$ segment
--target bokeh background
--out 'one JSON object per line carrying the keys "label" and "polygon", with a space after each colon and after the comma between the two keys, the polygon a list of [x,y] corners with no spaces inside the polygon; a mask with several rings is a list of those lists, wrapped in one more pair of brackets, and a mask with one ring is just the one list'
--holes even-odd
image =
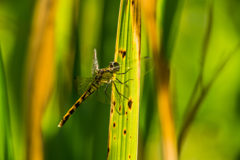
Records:
{"label": "bokeh background", "polygon": [[[114,56],[119,7],[120,1],[102,0],[43,0],[39,1],[25,0],[0,0],[0,73],[1,78],[0,99],[0,159],[14,159],[18,160],[31,159],[68,159],[99,160],[106,159],[107,155],[108,125],[110,106],[97,101],[95,95],[81,105],[62,129],[57,126],[62,117],[66,112],[79,97],[74,89],[73,80],[74,76],[91,77],[93,49],[97,48],[100,68],[105,67],[113,60]],[[238,48],[240,40],[240,0],[216,0],[212,2],[213,12],[211,29],[203,72],[203,84],[207,84],[213,77],[219,64],[231,55],[226,64],[214,81],[208,93],[203,100],[184,141],[181,148],[180,159],[185,160],[240,160],[240,52]],[[204,36],[208,28],[210,0],[172,0],[168,2],[163,0],[157,0],[156,13],[157,28],[162,32],[165,51],[169,58],[170,70],[172,106],[177,137],[185,117],[186,107],[192,94],[194,86],[201,69],[201,58],[203,47],[205,41]],[[140,105],[139,142],[139,160],[157,160],[162,159],[161,128],[159,121],[153,76],[152,70],[144,79]],[[151,55],[151,48],[147,36],[145,20],[142,20],[142,55]]]}

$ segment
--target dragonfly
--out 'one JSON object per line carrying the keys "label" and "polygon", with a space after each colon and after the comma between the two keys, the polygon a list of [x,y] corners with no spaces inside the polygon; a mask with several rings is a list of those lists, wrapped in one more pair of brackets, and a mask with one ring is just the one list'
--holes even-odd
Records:
{"label": "dragonfly", "polygon": [[[93,78],[92,78],[87,79],[83,78],[78,77],[79,81],[80,82],[86,81],[84,82],[90,82],[90,85],[77,101],[74,104],[63,117],[59,124],[58,123],[58,127],[62,127],[70,117],[73,114],[83,101],[84,101],[92,94],[105,84],[106,87],[105,87],[104,91],[108,99],[111,101],[109,95],[107,94],[107,90],[109,87],[109,85],[113,83],[115,88],[117,92],[120,96],[129,100],[128,98],[119,92],[117,88],[115,83],[125,84],[129,81],[134,79],[128,79],[127,81],[123,82],[122,82],[115,76],[113,75],[120,75],[125,74],[131,70],[133,68],[129,68],[123,73],[119,73],[120,69],[120,64],[117,62],[110,62],[109,67],[107,68],[99,69],[99,67],[97,57],[97,52],[95,48],[94,50],[93,62],[92,69],[92,74]],[[77,87],[81,87],[81,85],[83,84],[79,83]]]}

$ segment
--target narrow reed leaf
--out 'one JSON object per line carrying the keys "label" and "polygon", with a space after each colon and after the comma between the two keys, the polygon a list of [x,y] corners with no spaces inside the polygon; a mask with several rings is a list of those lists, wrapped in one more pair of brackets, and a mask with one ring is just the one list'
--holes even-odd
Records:
{"label": "narrow reed leaf", "polygon": [[14,159],[13,151],[12,138],[10,128],[10,117],[8,100],[8,96],[6,80],[5,75],[4,67],[1,50],[1,46],[0,48],[0,107],[1,105],[0,110],[0,146],[0,159]]}
{"label": "narrow reed leaf", "polygon": [[[221,74],[222,70],[225,66],[229,60],[236,53],[239,48],[239,44],[235,47],[233,51],[229,53],[227,57],[222,61],[219,62],[217,67],[215,73],[213,73],[211,78],[209,82],[205,84],[202,83],[204,77],[203,70],[206,59],[207,48],[208,48],[212,25],[213,17],[213,4],[211,3],[209,8],[208,17],[208,24],[206,32],[204,39],[203,46],[201,64],[201,70],[197,80],[194,87],[192,94],[188,103],[184,118],[185,118],[181,129],[180,132],[178,140],[178,147],[179,153],[180,155],[182,145],[188,132],[188,130],[192,123],[201,105],[208,93],[213,84],[220,74]],[[199,96],[198,92],[200,88],[200,94]]]}
{"label": "narrow reed leaf", "polygon": [[204,65],[206,60],[206,56],[209,43],[210,35],[211,35],[213,16],[213,4],[211,3],[209,7],[208,16],[208,21],[207,28],[203,41],[202,49],[200,69],[200,73],[193,89],[191,96],[187,105],[187,109],[186,109],[184,122],[182,128],[181,128],[178,140],[178,150],[180,155],[182,144],[187,133],[187,131],[191,124],[194,118],[203,99],[205,95],[203,94],[201,94],[200,98],[199,96],[196,102],[194,102],[194,99],[196,99],[199,87],[203,87],[202,89],[202,91],[204,87],[202,83],[203,83],[203,75]]}
{"label": "narrow reed leaf", "polygon": [[180,26],[180,21],[182,13],[184,1],[178,0],[169,0],[164,2],[164,6],[163,13],[162,12],[162,10],[156,10],[157,14],[164,14],[163,15],[163,21],[161,22],[156,22],[159,23],[157,24],[162,23],[163,30],[162,35],[162,53],[165,59],[169,60],[171,59],[171,55],[173,51],[177,37],[179,28]]}
{"label": "narrow reed leaf", "polygon": [[[126,74],[122,74],[115,76],[122,82],[128,82],[124,85],[116,82],[116,88],[113,83],[112,90],[112,102],[110,112],[109,132],[108,147],[108,154],[107,159],[114,160],[137,159],[138,143],[138,133],[139,111],[140,78],[140,37],[141,33],[140,4],[140,0],[133,0],[129,1],[125,0],[121,0],[120,5],[116,43],[115,52],[115,56],[114,61],[115,61],[121,64],[119,73],[123,73],[127,72]],[[119,96],[120,92],[123,96]],[[131,60],[133,62],[131,65]]]}
{"label": "narrow reed leaf", "polygon": [[[156,9],[157,2],[156,0],[152,1],[142,0],[143,4],[143,14],[145,18],[146,22],[147,31],[151,47],[153,54],[155,67],[155,79],[156,97],[158,108],[158,115],[161,127],[161,132],[163,159],[166,160],[177,160],[177,146],[175,128],[171,102],[170,95],[170,86],[169,88],[170,74],[169,63],[170,53],[171,52],[167,53],[167,48],[169,40],[166,37],[170,36],[170,31],[167,26],[171,26],[173,20],[174,14],[171,14],[169,18],[167,13],[171,7],[169,7],[170,2],[165,3],[166,7],[164,21],[164,27],[157,27]],[[178,8],[175,5],[174,9]]]}
{"label": "narrow reed leaf", "polygon": [[48,1],[37,1],[35,8],[34,20],[32,24],[32,31],[30,37],[29,50],[28,50],[26,71],[25,82],[25,89],[27,97],[26,102],[26,106],[29,106],[28,111],[30,116],[27,117],[28,127],[28,138],[27,159],[44,159],[42,133],[42,129],[41,125],[44,112],[52,95],[54,87],[54,77],[55,69],[54,58],[55,47],[54,49],[55,17],[55,12],[57,1],[53,0],[53,1],[46,0]]}

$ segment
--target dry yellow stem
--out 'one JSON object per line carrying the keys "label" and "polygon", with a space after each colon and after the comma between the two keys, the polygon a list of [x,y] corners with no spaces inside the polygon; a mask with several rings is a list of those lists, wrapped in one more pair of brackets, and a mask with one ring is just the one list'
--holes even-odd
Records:
{"label": "dry yellow stem", "polygon": [[42,131],[41,126],[41,122],[44,111],[50,97],[53,89],[54,79],[54,41],[54,30],[55,14],[56,0],[43,0],[37,2],[36,5],[32,26],[32,31],[30,36],[30,40],[28,54],[27,58],[26,71],[25,90],[27,93],[26,102],[28,111],[27,114],[30,115],[26,118],[28,123],[28,134],[27,159],[42,160],[43,158]]}
{"label": "dry yellow stem", "polygon": [[177,146],[175,129],[173,116],[172,113],[172,107],[170,102],[169,79],[170,72],[169,70],[169,66],[168,62],[164,58],[161,48],[161,34],[162,30],[157,28],[156,19],[156,7],[157,1],[155,0],[147,1],[149,0],[142,0],[142,4],[143,15],[145,19],[148,37],[150,44],[152,48],[153,52],[155,67],[155,81],[157,93],[157,97],[159,117],[160,122],[161,126],[162,136],[163,158],[165,160],[177,160]]}

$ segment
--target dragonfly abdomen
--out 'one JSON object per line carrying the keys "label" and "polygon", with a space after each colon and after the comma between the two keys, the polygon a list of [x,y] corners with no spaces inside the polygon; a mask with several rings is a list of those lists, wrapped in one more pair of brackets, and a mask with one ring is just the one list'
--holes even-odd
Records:
{"label": "dragonfly abdomen", "polygon": [[93,82],[87,90],[75,103],[68,111],[62,119],[59,124],[58,127],[62,127],[70,117],[76,110],[84,100],[85,100],[94,92],[100,87],[100,84],[97,82]]}

